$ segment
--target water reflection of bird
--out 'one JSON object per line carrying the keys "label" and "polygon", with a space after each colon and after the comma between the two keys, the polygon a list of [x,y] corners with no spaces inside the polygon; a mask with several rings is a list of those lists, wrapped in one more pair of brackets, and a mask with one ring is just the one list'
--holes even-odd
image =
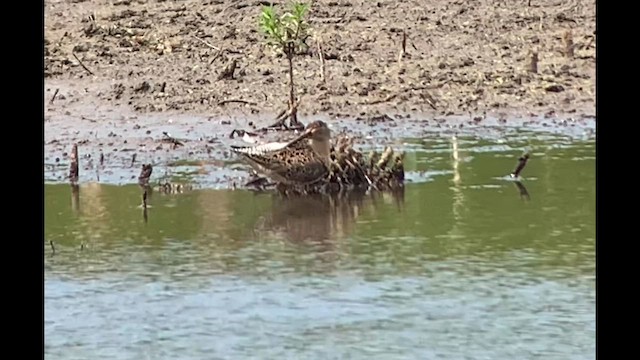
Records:
{"label": "water reflection of bird", "polygon": [[[342,193],[321,195],[317,194],[301,196],[282,197],[274,196],[272,210],[260,224],[260,229],[282,234],[292,242],[309,241],[319,241],[344,238],[350,235],[362,210],[373,207],[372,194],[356,190]],[[389,194],[395,199],[400,195],[396,191]],[[402,201],[400,198],[395,201]]]}
{"label": "water reflection of bird", "polygon": [[331,142],[331,133],[326,123],[322,121],[316,121],[309,124],[301,135],[288,143],[273,143],[249,147],[242,147],[232,146],[232,151],[242,155],[253,168],[276,181],[288,185],[304,185],[314,183],[327,175],[329,170]]}

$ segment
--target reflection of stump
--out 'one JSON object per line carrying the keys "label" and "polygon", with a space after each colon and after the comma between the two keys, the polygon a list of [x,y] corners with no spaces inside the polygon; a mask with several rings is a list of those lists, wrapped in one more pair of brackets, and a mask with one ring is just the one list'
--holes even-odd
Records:
{"label": "reflection of stump", "polygon": [[78,151],[78,147],[77,144],[74,144],[72,150],[70,157],[70,162],[69,179],[72,184],[73,184],[77,183],[79,175]]}
{"label": "reflection of stump", "polygon": [[143,217],[143,220],[145,224],[148,222],[147,206],[147,202],[148,194],[150,187],[146,186],[148,187],[144,187],[144,189],[142,197]]}
{"label": "reflection of stump", "polygon": [[71,202],[71,207],[73,212],[78,213],[80,209],[79,202],[79,185],[75,184],[71,184],[72,195]]}

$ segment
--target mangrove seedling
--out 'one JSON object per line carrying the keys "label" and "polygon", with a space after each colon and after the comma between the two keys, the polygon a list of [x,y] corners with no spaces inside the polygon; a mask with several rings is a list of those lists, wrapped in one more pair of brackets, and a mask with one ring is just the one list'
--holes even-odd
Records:
{"label": "mangrove seedling", "polygon": [[[281,15],[276,14],[273,6],[263,7],[260,18],[260,27],[262,31],[266,36],[267,44],[275,49],[275,50],[284,54],[288,62],[289,84],[289,107],[288,112],[291,127],[300,127],[297,117],[297,101],[295,96],[295,92],[293,76],[293,57],[300,52],[306,51],[307,45],[305,41],[309,36],[309,26],[305,19],[308,9],[308,5],[300,2],[296,2],[291,5],[290,9]],[[285,116],[274,125],[284,126]]]}

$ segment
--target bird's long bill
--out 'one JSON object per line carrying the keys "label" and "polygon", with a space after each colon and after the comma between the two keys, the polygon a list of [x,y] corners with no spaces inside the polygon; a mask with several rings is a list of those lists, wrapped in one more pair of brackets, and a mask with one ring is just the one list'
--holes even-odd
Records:
{"label": "bird's long bill", "polygon": [[313,130],[311,129],[306,129],[303,133],[288,143],[288,145],[293,144],[301,140],[305,139],[309,137],[313,134]]}

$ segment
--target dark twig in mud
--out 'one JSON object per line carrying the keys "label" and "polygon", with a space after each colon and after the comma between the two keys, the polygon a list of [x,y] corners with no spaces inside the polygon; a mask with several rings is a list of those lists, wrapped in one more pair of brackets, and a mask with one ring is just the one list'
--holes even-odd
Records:
{"label": "dark twig in mud", "polygon": [[100,166],[103,166],[104,164],[104,154],[102,153],[100,153]]}
{"label": "dark twig in mud", "polygon": [[530,156],[529,152],[525,152],[522,156],[518,158],[518,162],[517,166],[513,172],[509,175],[513,178],[517,178],[520,176],[519,175],[526,165],[528,161]]}
{"label": "dark twig in mud", "polygon": [[53,104],[56,97],[59,91],[59,88],[57,88],[54,93],[50,101],[50,104]]}
{"label": "dark twig in mud", "polygon": [[76,55],[73,51],[72,54],[74,57],[79,63],[83,69],[87,71],[90,75],[94,75],[94,73],[85,66],[82,62]]}
{"label": "dark twig in mud", "polygon": [[515,185],[517,188],[519,192],[520,196],[523,200],[530,200],[530,196],[526,188],[522,182],[518,181],[514,181]]}
{"label": "dark twig in mud", "polygon": [[538,71],[538,53],[536,52],[532,52],[530,56],[529,72],[533,73],[537,73]]}
{"label": "dark twig in mud", "polygon": [[219,101],[217,105],[220,106],[224,105],[228,103],[239,103],[251,105],[257,105],[257,103],[240,99],[227,99],[225,100]]}
{"label": "dark twig in mud", "polygon": [[147,186],[149,183],[149,179],[152,173],[153,169],[153,168],[151,164],[143,164],[142,167],[141,172],[138,178],[138,181],[141,186]]}
{"label": "dark twig in mud", "polygon": [[137,155],[135,152],[132,156],[131,164],[130,167],[133,167],[135,163]]}
{"label": "dark twig in mud", "polygon": [[220,48],[217,47],[198,37],[199,36],[192,35],[195,39],[199,41],[208,47],[213,49],[216,50],[220,51]]}
{"label": "dark twig in mud", "polygon": [[401,61],[404,57],[406,53],[406,44],[407,38],[406,31],[403,29],[402,35],[401,50],[398,57],[398,62],[402,62]]}
{"label": "dark twig in mud", "polygon": [[55,255],[55,251],[56,252],[54,244],[52,240],[50,240],[49,243],[52,250],[52,255]]}
{"label": "dark twig in mud", "polygon": [[79,175],[78,152],[78,145],[74,143],[70,157],[70,162],[69,179],[72,184],[73,184],[77,183]]}

